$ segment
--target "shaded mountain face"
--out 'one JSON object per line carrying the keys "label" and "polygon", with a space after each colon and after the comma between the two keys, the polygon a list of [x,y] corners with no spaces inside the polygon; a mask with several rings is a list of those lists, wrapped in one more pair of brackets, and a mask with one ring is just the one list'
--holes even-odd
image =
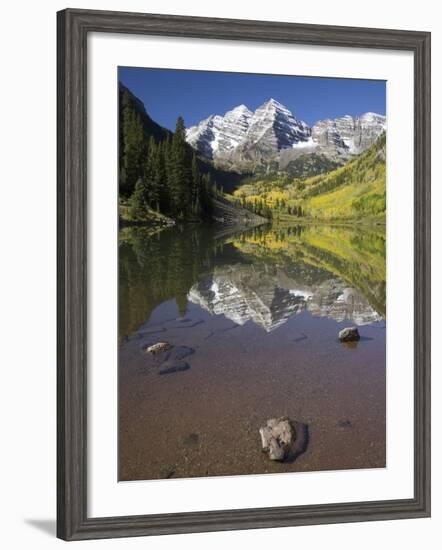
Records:
{"label": "shaded mountain face", "polygon": [[[120,82],[119,83],[119,108],[120,118],[123,111],[123,98],[126,93],[131,107],[139,116],[143,126],[143,131],[147,137],[153,136],[156,141],[161,141],[167,139],[171,139],[173,134],[170,131],[156,123],[147,113],[141,100],[136,97],[129,89]],[[122,129],[121,119],[120,122],[120,133]],[[122,153],[121,146],[120,148],[120,153]]]}
{"label": "shaded mountain face", "polygon": [[189,144],[206,157],[215,161],[218,165],[243,170],[253,169],[261,165],[271,165],[278,170],[286,170],[292,161],[311,155],[342,164],[351,158],[367,149],[386,128],[386,117],[373,113],[366,113],[357,118],[347,115],[333,120],[329,119],[319,121],[311,128],[304,122],[298,119],[283,105],[271,98],[253,112],[243,104],[227,112],[224,116],[213,115],[187,130],[186,138]]}

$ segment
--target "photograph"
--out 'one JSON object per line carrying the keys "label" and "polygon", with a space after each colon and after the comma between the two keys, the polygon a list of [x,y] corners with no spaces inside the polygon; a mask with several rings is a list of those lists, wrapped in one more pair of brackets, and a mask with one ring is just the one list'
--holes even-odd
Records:
{"label": "photograph", "polygon": [[441,235],[442,165],[431,153],[442,149],[442,133],[432,123],[432,111],[442,115],[442,28],[436,2],[401,7],[381,0],[362,6],[352,0],[304,2],[256,3],[167,0],[97,2],[99,10],[79,1],[69,8],[62,0],[40,3],[27,1],[2,4],[5,84],[1,88],[3,150],[3,246],[2,256],[3,368],[2,539],[6,550],[59,550],[68,542],[87,545],[87,550],[115,549],[208,550],[278,550],[282,546],[337,550],[435,550],[442,539],[441,471],[442,453],[442,400],[437,397],[442,378],[442,348],[430,342],[441,326],[442,294],[437,287],[442,275]]}
{"label": "photograph", "polygon": [[258,74],[135,67],[118,67],[118,481],[124,481],[381,468],[386,468],[386,81],[297,75]]}

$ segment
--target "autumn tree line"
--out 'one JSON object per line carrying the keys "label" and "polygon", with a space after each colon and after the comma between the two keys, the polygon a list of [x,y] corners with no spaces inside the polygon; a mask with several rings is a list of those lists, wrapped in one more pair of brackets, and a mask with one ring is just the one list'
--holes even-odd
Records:
{"label": "autumn tree line", "polygon": [[258,198],[248,199],[245,194],[243,194],[235,201],[237,205],[267,219],[272,220],[276,212],[283,212],[287,214],[299,217],[303,217],[305,213],[304,209],[299,205],[288,205],[286,199],[276,199],[273,203],[269,204],[265,198]]}
{"label": "autumn tree line", "polygon": [[185,128],[183,118],[178,116],[175,132],[171,134],[166,132],[158,140],[154,136],[146,137],[141,117],[133,105],[128,91],[124,91],[121,104],[120,123],[120,172],[119,176],[120,196],[128,202],[130,217],[134,220],[147,220],[152,210],[168,216],[176,220],[208,220],[212,218],[214,187],[210,173],[202,173],[196,156],[185,140]]}

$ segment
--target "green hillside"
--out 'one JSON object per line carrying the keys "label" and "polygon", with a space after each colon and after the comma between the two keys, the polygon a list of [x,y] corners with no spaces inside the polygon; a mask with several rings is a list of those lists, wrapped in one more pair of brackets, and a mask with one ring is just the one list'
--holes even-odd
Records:
{"label": "green hillside", "polygon": [[284,171],[292,176],[300,178],[313,176],[329,172],[339,167],[340,163],[334,161],[321,154],[312,153],[302,155],[296,159],[291,161],[285,166]]}
{"label": "green hillside", "polygon": [[234,196],[252,210],[258,207],[268,207],[272,210],[273,218],[282,221],[288,221],[292,218],[302,218],[306,220],[347,221],[365,220],[381,222],[385,221],[386,197],[386,167],[385,156],[386,138],[384,133],[369,149],[354,160],[343,166],[322,175],[305,178],[291,178],[285,174],[274,178],[254,178],[247,181],[235,191]]}

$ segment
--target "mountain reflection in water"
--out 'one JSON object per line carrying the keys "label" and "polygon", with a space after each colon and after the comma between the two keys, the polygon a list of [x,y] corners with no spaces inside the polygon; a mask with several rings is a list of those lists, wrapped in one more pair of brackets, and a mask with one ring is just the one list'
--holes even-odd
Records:
{"label": "mountain reflection in water", "polygon": [[120,232],[119,257],[119,338],[130,335],[146,322],[154,309],[164,302],[174,299],[181,314],[185,314],[189,301],[214,315],[223,315],[241,326],[249,320],[269,333],[282,325],[293,315],[306,311],[312,315],[332,318],[338,321],[348,320],[362,326],[385,318],[385,228],[375,229],[318,225],[284,227],[268,225],[248,230],[238,234],[218,236],[215,226],[176,227],[153,234],[143,228],[126,228]]}

